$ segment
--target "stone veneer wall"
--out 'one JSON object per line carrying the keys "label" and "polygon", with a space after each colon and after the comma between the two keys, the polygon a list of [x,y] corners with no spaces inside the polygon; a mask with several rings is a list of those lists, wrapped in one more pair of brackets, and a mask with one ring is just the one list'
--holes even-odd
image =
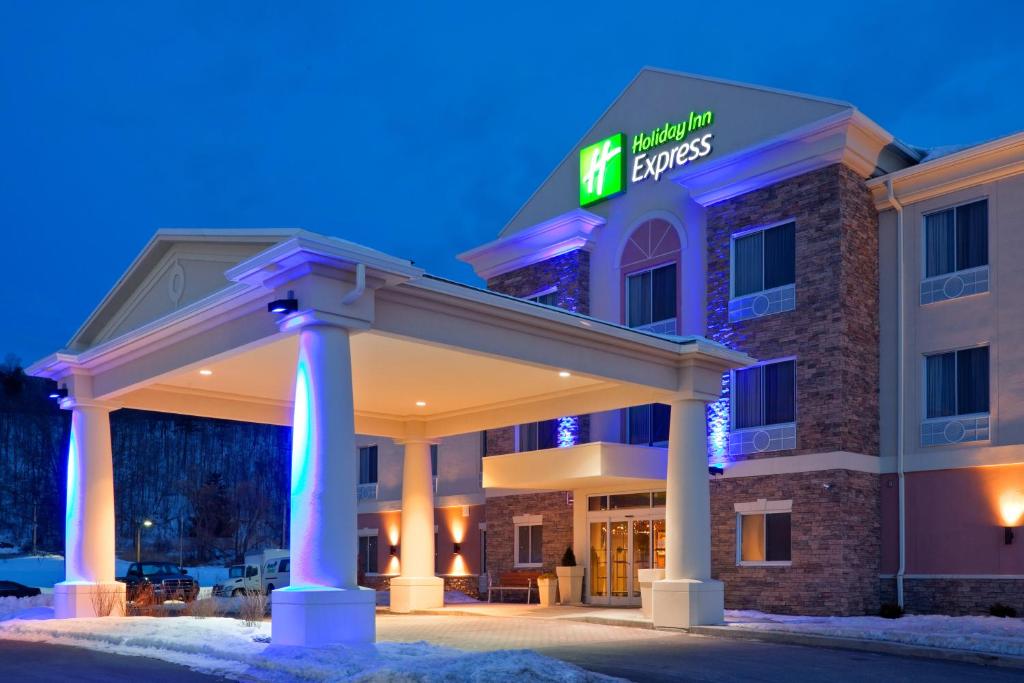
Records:
{"label": "stone veneer wall", "polygon": [[[842,615],[875,614],[879,606],[879,479],[877,475],[841,470],[735,478],[716,478],[711,483],[712,529],[712,576],[725,582],[726,609],[753,609],[778,613],[821,615],[837,614]],[[737,523],[734,504],[760,500],[792,500],[792,566],[749,567],[737,565]]]}
{"label": "stone veneer wall", "polygon": [[[708,329],[710,338],[763,359],[797,356],[797,449],[749,455],[742,459],[839,451],[878,455],[878,350],[879,346],[878,291],[878,218],[863,180],[846,167],[838,163],[714,205],[707,209],[708,277]],[[727,308],[730,292],[730,236],[737,231],[793,219],[796,225],[796,310],[729,324]]]}
{"label": "stone veneer wall", "polygon": [[[1004,578],[904,577],[904,603],[906,612],[919,614],[972,615],[987,615],[991,606],[997,602],[1015,608],[1019,616],[1024,614],[1024,580],[1018,577],[1009,576]],[[879,580],[882,602],[896,603],[896,577],[886,576]]]}
{"label": "stone veneer wall", "polygon": [[573,508],[569,501],[568,492],[561,491],[492,497],[488,498],[486,508],[487,540],[487,570],[493,577],[514,570],[515,535],[513,517],[517,515],[542,515],[543,533],[542,549],[543,567],[524,570],[533,572],[542,571],[553,572],[565,551],[573,542]]}
{"label": "stone veneer wall", "polygon": [[[556,288],[556,305],[569,311],[588,314],[590,310],[590,253],[583,250],[576,250],[493,277],[487,281],[487,289],[517,297],[530,297],[552,287]],[[487,430],[485,455],[497,455],[515,452],[515,440],[514,427]],[[578,443],[589,443],[589,415],[579,416]]]}

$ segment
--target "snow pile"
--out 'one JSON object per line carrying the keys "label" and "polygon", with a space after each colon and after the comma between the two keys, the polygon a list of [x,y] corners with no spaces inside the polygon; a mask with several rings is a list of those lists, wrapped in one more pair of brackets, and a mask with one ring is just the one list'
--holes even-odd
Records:
{"label": "snow pile", "polygon": [[271,682],[300,680],[313,681],[415,681],[419,682],[468,681],[483,683],[526,680],[554,683],[568,683],[617,680],[529,651],[520,650],[474,653],[424,643],[381,643],[359,646],[336,646],[314,649],[270,645],[270,624],[265,622],[251,627],[239,620],[224,618],[148,617],[60,620],[45,619],[53,610],[35,606],[26,613],[14,614],[0,624],[0,638],[70,645],[122,655],[149,657],[184,665],[201,672]]}
{"label": "snow pile", "polygon": [[779,615],[750,611],[726,611],[726,620],[729,627],[748,630],[778,631],[805,634],[891,642],[911,645],[1024,657],[1024,620],[986,616],[907,615],[898,619],[887,619],[879,617],[822,617]]}
{"label": "snow pile", "polygon": [[52,594],[43,594],[36,596],[23,598],[7,597],[0,597],[0,622],[11,618],[32,619],[43,619],[52,617]]}

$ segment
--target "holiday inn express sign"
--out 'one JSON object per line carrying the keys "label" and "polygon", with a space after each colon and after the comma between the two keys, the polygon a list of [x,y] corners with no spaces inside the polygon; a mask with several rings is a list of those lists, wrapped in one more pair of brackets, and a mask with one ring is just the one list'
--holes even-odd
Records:
{"label": "holiday inn express sign", "polygon": [[[714,120],[713,112],[707,111],[703,113],[691,112],[688,118],[677,122],[667,122],[661,127],[633,136],[631,142],[632,162],[629,166],[629,182],[635,183],[650,179],[658,181],[667,170],[683,166],[705,156],[711,152],[712,133],[686,138],[690,133],[710,126]],[[579,166],[579,194],[581,207],[609,198],[625,191],[627,174],[625,134],[620,132],[580,149]],[[658,147],[675,142],[680,143],[670,148],[654,151]]]}

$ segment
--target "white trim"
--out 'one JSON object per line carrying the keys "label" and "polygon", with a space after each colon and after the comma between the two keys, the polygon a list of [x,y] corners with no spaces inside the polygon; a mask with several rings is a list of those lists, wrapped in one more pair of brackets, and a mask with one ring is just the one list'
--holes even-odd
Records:
{"label": "white trim", "polygon": [[513,523],[518,526],[531,525],[539,525],[543,524],[543,519],[542,515],[534,515],[526,514],[524,515],[519,515],[513,516]]}
{"label": "white trim", "polygon": [[792,499],[786,500],[776,500],[758,499],[752,502],[734,504],[734,512],[741,514],[761,514],[785,512],[792,512]]}
{"label": "white trim", "polygon": [[363,537],[379,537],[379,528],[358,528],[358,536]]}
{"label": "white trim", "polygon": [[822,453],[788,456],[770,457],[727,463],[723,474],[723,478],[735,478],[836,470],[846,470],[874,474],[882,473],[881,460],[878,456],[844,451],[833,451]]}

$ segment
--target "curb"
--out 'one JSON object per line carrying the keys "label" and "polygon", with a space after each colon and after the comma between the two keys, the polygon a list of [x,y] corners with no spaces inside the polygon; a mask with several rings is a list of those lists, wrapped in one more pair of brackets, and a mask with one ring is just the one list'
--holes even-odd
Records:
{"label": "curb", "polygon": [[705,636],[757,641],[869,652],[892,655],[976,664],[1018,669],[1024,669],[1024,657],[907,644],[894,642],[807,634],[781,631],[761,630],[753,630],[724,626],[696,626],[684,630],[688,633]]}

